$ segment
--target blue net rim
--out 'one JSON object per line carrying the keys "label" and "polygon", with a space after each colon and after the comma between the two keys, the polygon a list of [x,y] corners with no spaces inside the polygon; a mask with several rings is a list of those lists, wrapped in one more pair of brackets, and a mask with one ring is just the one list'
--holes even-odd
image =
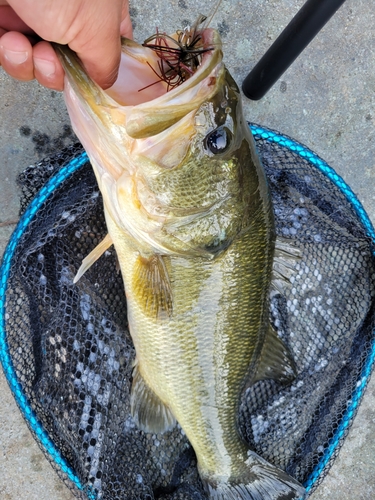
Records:
{"label": "blue net rim", "polygon": [[[13,258],[18,244],[26,229],[41,207],[53,192],[74,173],[85,165],[89,160],[87,154],[83,152],[60,169],[58,173],[49,179],[30,204],[21,218],[11,237],[3,256],[0,272],[0,362],[11,390],[24,418],[50,459],[68,478],[79,490],[84,491],[89,499],[95,499],[96,495],[89,486],[83,485],[80,479],[61,454],[60,450],[56,447],[31,407],[29,402],[25,395],[15,372],[7,344],[6,335],[6,295],[8,280]],[[265,140],[271,143],[275,143],[291,151],[312,164],[317,168],[336,185],[345,196],[355,211],[367,234],[375,247],[375,232],[371,222],[361,203],[351,189],[339,175],[323,160],[305,146],[290,138],[273,130],[254,124],[249,125],[255,140]],[[374,341],[365,363],[360,377],[360,381],[352,395],[351,402],[347,409],[335,434],[332,438],[329,446],[319,462],[304,484],[307,492],[311,490],[338,449],[355,415],[370,377],[375,358],[375,335]]]}

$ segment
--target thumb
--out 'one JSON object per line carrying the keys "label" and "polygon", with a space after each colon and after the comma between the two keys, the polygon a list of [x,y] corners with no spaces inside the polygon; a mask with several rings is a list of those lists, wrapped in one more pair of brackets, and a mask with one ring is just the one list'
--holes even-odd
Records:
{"label": "thumb", "polygon": [[127,35],[131,34],[131,23],[128,8],[128,2],[122,0],[112,1],[110,9],[106,0],[96,0],[97,9],[93,10],[92,6],[94,2],[90,2],[91,7],[87,7],[83,18],[85,21],[82,29],[68,45],[77,53],[90,77],[99,85],[104,89],[106,89],[113,85],[117,78],[121,54],[121,41],[120,37],[125,31]]}
{"label": "thumb", "polygon": [[120,35],[114,40],[106,40],[100,44],[99,39],[96,42],[86,46],[81,50],[75,49],[73,44],[69,44],[72,49],[76,51],[90,77],[103,89],[107,89],[113,85],[117,78],[120,61],[121,51],[121,46]]}

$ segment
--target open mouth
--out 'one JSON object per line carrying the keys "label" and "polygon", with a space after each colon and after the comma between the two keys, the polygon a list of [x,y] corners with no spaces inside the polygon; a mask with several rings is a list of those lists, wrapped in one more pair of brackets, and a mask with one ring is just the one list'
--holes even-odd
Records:
{"label": "open mouth", "polygon": [[64,68],[68,83],[65,90],[65,98],[72,121],[77,129],[87,130],[88,135],[93,134],[91,123],[105,135],[111,129],[111,133],[123,141],[124,133],[135,140],[157,135],[191,113],[191,118],[204,102],[209,101],[223,82],[225,77],[225,68],[222,62],[221,40],[217,30],[206,28],[193,33],[177,32],[171,36],[157,33],[151,37],[142,45],[128,39],[122,39],[122,51],[118,77],[114,85],[104,92],[87,74],[76,54],[67,47],[55,45]]}
{"label": "open mouth", "polygon": [[216,33],[211,29],[204,29],[200,30],[187,28],[170,36],[159,32],[148,38],[142,46],[128,39],[123,39],[122,46],[122,54],[118,77],[116,83],[105,92],[120,105],[132,106],[148,102],[164,95],[183,85],[186,81],[192,79],[199,81],[199,75],[210,63],[213,53],[219,48]]}

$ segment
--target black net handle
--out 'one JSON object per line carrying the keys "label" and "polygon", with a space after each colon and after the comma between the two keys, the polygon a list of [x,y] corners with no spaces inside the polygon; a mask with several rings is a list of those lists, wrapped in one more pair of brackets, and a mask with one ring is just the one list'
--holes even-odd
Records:
{"label": "black net handle", "polygon": [[256,100],[261,99],[293,62],[312,40],[345,1],[346,0],[308,0],[296,15],[244,80],[242,87],[244,93],[249,99]]}

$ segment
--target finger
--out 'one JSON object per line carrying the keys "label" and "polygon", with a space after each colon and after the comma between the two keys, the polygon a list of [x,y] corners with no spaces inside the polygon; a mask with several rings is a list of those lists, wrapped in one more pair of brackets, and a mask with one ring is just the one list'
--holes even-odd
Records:
{"label": "finger", "polygon": [[0,38],[0,62],[6,72],[11,76],[19,80],[26,81],[34,79],[34,66],[32,58],[32,47],[30,41],[23,34],[15,32],[7,32]]}
{"label": "finger", "polygon": [[[120,51],[121,49],[120,38],[118,38],[116,50],[114,50],[108,56],[107,51],[98,50],[96,54],[85,51],[83,55],[78,52],[79,57],[80,57],[85,68],[92,79],[100,86],[104,89],[111,87],[117,79],[118,71],[120,60]],[[106,59],[102,57],[101,53],[105,53]]]}
{"label": "finger", "polygon": [[129,10],[129,1],[127,0],[123,0],[122,4],[121,17],[120,31],[120,35],[131,39],[133,38],[133,31]]}
{"label": "finger", "polygon": [[[86,45],[82,50],[77,50],[77,53],[91,78],[104,89],[108,88],[113,85],[117,78],[121,52],[121,42],[119,33],[115,40],[101,40],[102,44],[98,45],[96,40],[89,45]],[[69,45],[74,51],[74,44]]]}
{"label": "finger", "polygon": [[[112,4],[112,8],[108,10],[107,0],[91,0],[87,3],[86,10],[87,14],[85,19],[85,23],[81,30],[68,45],[77,53],[91,78],[99,84],[102,88],[106,89],[113,85],[117,77],[121,53],[120,26],[122,19],[126,16],[122,13],[127,11],[125,0],[114,0]],[[97,11],[101,11],[102,15],[98,20]],[[91,6],[96,4],[96,10]]]}
{"label": "finger", "polygon": [[133,32],[132,25],[129,13],[127,13],[121,23],[120,28],[120,32],[121,36],[132,39],[133,37]]}
{"label": "finger", "polygon": [[2,5],[0,5],[0,24],[1,28],[5,31],[15,31],[26,34],[30,35],[34,33],[32,29],[28,27],[14,11],[11,7]]}
{"label": "finger", "polygon": [[61,91],[64,87],[64,72],[55,52],[50,43],[43,41],[36,44],[33,49],[34,74],[39,83],[48,88]]}

